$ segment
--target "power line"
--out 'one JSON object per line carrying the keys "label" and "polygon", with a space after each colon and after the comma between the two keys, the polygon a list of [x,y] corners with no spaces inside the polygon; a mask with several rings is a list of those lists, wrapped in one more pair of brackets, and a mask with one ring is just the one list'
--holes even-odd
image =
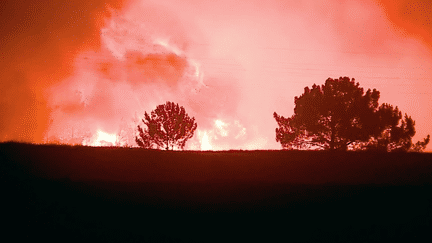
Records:
{"label": "power line", "polygon": [[[280,62],[276,62],[275,65],[270,64],[264,65],[260,72],[272,73],[277,72],[277,73],[290,74],[291,77],[324,76],[328,76],[335,72],[342,73],[346,72],[343,66],[331,64],[310,63]],[[411,77],[405,74],[405,75],[399,77],[391,76],[370,76],[369,74],[374,73],[369,70],[361,70],[367,68],[373,68],[388,69],[389,71],[398,70],[402,72],[414,73],[421,67],[414,67],[410,68],[404,67],[378,66],[371,65],[369,66],[362,66],[354,65],[350,68],[357,68],[360,70],[351,70],[349,71],[356,74],[356,79],[393,80],[401,80],[399,81],[408,80],[412,81],[419,80],[431,80],[432,77]],[[201,63],[201,67],[218,70],[222,73],[227,73],[239,71],[248,71],[239,63],[233,63],[233,59],[225,58],[203,58],[195,60]],[[98,56],[85,57],[82,59],[104,62],[104,56],[112,56],[108,54],[103,54]],[[411,86],[413,83],[392,83],[393,86]],[[334,69],[306,67],[309,66],[327,66],[332,67]],[[296,65],[301,67],[284,66],[286,65],[280,66],[276,64],[281,64]],[[362,84],[366,84],[371,83],[366,80],[362,80]],[[430,93],[417,93],[419,95],[430,95]],[[86,69],[91,69],[91,66],[86,66]],[[411,95],[415,93],[403,93]],[[273,48],[277,50],[281,48]],[[305,82],[297,82],[301,84]],[[342,68],[340,70],[336,67]],[[373,83],[375,86],[377,83]]]}
{"label": "power line", "polygon": [[[307,73],[307,75],[326,75],[330,72],[346,72],[341,69],[312,68],[306,67],[292,67],[280,66],[278,67],[273,65],[271,66],[263,66],[263,70],[267,72],[278,72],[294,74],[298,74],[305,75],[305,73],[300,71],[315,71]],[[247,71],[241,64],[220,62],[209,62],[205,61],[200,64],[203,66],[210,67],[214,69],[228,69],[227,71],[237,70],[240,71]],[[380,76],[362,76],[363,78],[376,79],[389,79],[412,80],[418,79],[421,80],[425,80],[432,79],[432,77],[402,77]],[[411,71],[419,68],[390,67],[380,66],[350,66],[356,68],[383,68],[390,69],[407,70]],[[309,63],[290,63],[297,65],[323,65],[325,64]],[[207,58],[202,60],[231,60],[229,59],[211,59]],[[341,66],[329,65],[327,66],[339,67],[344,68]],[[103,58],[100,57],[91,59],[98,59],[103,60]],[[362,72],[362,70],[358,70],[355,72]],[[85,59],[87,60],[90,58],[86,57]],[[89,69],[92,67],[86,67]],[[294,72],[298,70],[300,72]],[[319,73],[315,72],[319,70]]]}
{"label": "power line", "polygon": [[[407,55],[411,56],[413,52],[369,52],[361,51],[363,52],[349,51],[334,50],[324,49],[303,49],[299,48],[281,47],[280,47],[259,46],[258,45],[257,49],[274,50],[294,51],[311,52],[324,52],[337,53],[354,54],[361,55],[365,55],[369,54],[369,55],[373,54],[374,55],[378,54],[385,55]],[[196,45],[207,46],[212,46],[209,44],[193,42],[194,41],[190,42]]]}

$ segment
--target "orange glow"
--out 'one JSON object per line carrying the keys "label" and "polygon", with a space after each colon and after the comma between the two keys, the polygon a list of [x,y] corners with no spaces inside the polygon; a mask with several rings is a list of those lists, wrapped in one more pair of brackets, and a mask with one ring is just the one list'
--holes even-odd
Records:
{"label": "orange glow", "polygon": [[[364,89],[375,88],[381,92],[380,103],[391,103],[412,117],[416,123],[415,142],[431,134],[432,106],[432,25],[430,21],[432,6],[428,1],[381,0],[353,1],[226,1],[200,1],[148,0],[52,1],[42,4],[35,0],[23,1],[8,1],[2,7],[2,31],[0,39],[0,70],[2,74],[0,89],[0,141],[14,140],[41,143],[47,141],[92,144],[100,131],[110,134],[122,134],[121,140],[133,147],[136,129],[145,111],[149,112],[167,101],[172,101],[184,106],[189,115],[195,117],[201,134],[196,134],[186,145],[185,149],[281,149],[275,138],[276,124],[272,115],[275,111],[287,117],[293,113],[295,96],[301,95],[305,86],[324,83],[327,78],[354,77]],[[432,152],[432,143],[425,149]]]}

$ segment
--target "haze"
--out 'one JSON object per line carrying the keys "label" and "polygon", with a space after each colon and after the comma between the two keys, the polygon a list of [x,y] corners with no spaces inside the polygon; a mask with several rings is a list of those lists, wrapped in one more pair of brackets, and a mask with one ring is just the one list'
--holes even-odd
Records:
{"label": "haze", "polygon": [[[432,4],[425,1],[199,1],[192,0],[180,1],[72,1],[52,1],[40,5],[38,0],[19,3],[8,1],[0,7],[2,18],[0,64],[2,79],[0,86],[0,141],[16,140],[37,143],[57,141],[72,144],[100,145],[113,143],[113,133],[119,145],[134,144],[135,129],[145,111],[149,112],[167,101],[175,102],[184,107],[189,115],[195,117],[198,127],[194,137],[186,143],[186,149],[196,150],[255,149],[281,149],[280,144],[275,141],[275,129],[277,125],[272,115],[275,111],[286,117],[293,115],[295,96],[301,95],[305,87],[324,83],[327,78],[346,76],[356,79],[364,89],[375,88],[381,92],[380,103],[391,103],[416,121],[416,132],[413,143],[431,133],[432,71]],[[425,151],[432,151],[430,143]]]}

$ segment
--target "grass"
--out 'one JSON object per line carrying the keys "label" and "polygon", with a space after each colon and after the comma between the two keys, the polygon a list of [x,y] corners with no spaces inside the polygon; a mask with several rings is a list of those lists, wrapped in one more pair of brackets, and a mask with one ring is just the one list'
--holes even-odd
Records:
{"label": "grass", "polygon": [[145,242],[366,242],[420,241],[427,236],[432,224],[432,155],[425,153],[389,153],[305,151],[220,151],[216,152],[182,151],[160,151],[125,148],[52,145],[38,145],[18,143],[2,143],[0,147],[4,210],[3,220],[7,223],[4,232],[18,240],[72,241]]}

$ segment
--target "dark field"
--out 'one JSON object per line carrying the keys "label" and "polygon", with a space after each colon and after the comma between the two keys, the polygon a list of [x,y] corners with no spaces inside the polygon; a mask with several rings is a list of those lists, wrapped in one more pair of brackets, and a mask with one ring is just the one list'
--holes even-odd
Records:
{"label": "dark field", "polygon": [[432,236],[430,232],[432,228],[432,153],[389,153],[302,151],[227,151],[223,152],[157,151],[123,148],[101,148],[3,143],[0,147],[2,198],[2,237],[13,238],[13,242],[40,240],[51,242],[85,241],[106,242],[428,242]]}

